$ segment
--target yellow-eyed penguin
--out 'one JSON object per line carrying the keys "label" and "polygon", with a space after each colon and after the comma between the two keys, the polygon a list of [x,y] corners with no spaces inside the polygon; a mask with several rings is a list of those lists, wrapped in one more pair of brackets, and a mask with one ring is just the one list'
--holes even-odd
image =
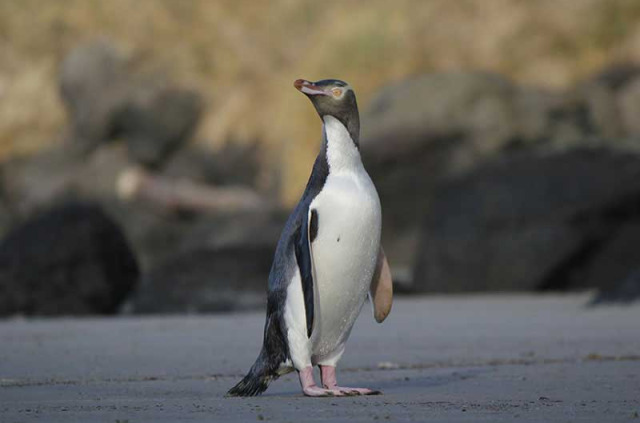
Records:
{"label": "yellow-eyed penguin", "polygon": [[[370,389],[337,386],[335,366],[343,354],[348,337],[368,293],[372,301],[375,319],[381,323],[390,312],[392,300],[392,283],[388,263],[380,244],[381,228],[381,207],[377,192],[362,163],[359,151],[359,116],[354,90],[341,80],[325,80],[313,82],[300,79],[293,82],[296,88],[308,96],[323,122],[323,142],[302,198],[288,219],[278,243],[268,282],[268,303],[262,350],[246,376],[227,393],[231,396],[253,396],[264,392],[272,380],[295,369],[298,373],[303,392],[306,396],[322,396],[367,395],[380,393]],[[321,372],[322,388],[314,384],[313,365],[319,365]]]}

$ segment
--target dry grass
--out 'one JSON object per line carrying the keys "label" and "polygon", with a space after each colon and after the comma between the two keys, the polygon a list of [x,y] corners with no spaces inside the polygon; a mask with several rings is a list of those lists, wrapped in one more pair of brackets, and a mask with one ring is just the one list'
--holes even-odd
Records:
{"label": "dry grass", "polygon": [[268,2],[232,0],[0,0],[0,157],[31,152],[59,139],[65,124],[65,113],[57,95],[56,70],[65,53],[79,43],[100,36],[110,37],[134,56],[141,67],[163,68],[184,85],[199,89],[209,104],[196,139],[215,148],[231,138],[240,142],[259,140],[271,154],[283,152],[283,198],[289,203],[299,194],[316,151],[320,126],[309,103],[290,86],[295,78],[319,79],[331,76],[347,80],[357,88],[361,105],[365,105],[379,86],[421,72],[456,69],[483,69],[504,73],[519,81],[557,87],[566,86],[613,62],[640,59],[640,3],[636,0],[425,0],[314,1],[275,0]]}

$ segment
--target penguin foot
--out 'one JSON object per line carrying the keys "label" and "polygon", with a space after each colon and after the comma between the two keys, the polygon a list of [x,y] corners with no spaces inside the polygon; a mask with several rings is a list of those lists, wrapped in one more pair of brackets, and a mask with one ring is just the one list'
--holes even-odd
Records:
{"label": "penguin foot", "polygon": [[304,395],[310,397],[337,397],[350,395],[338,390],[326,389],[315,386],[305,387],[304,386],[303,391]]}
{"label": "penguin foot", "polygon": [[348,396],[359,395],[380,395],[383,393],[378,390],[374,390],[366,388],[344,387],[338,386],[336,376],[336,370],[335,366],[320,365],[322,382],[324,388],[329,390],[342,392],[343,394]]}
{"label": "penguin foot", "polygon": [[309,366],[299,371],[299,376],[300,382],[303,392],[305,396],[314,397],[336,397],[350,395],[337,389],[329,389],[318,387],[315,383],[313,375],[313,368]]}
{"label": "penguin foot", "polygon": [[336,390],[340,391],[349,396],[366,395],[380,395],[383,393],[380,391],[367,388],[345,387],[333,386],[326,389]]}

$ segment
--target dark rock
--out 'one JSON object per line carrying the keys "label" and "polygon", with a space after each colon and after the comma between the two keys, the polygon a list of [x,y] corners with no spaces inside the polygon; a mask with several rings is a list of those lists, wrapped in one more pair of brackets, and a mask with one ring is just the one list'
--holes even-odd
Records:
{"label": "dark rock", "polygon": [[126,57],[115,45],[105,39],[100,39],[95,41],[80,45],[69,53],[62,62],[59,76],[61,97],[68,109],[71,121],[75,142],[81,146],[83,150],[90,150],[100,143],[110,138],[113,131],[113,115],[126,102],[128,78]]}
{"label": "dark rock", "polygon": [[133,203],[112,202],[104,205],[105,210],[120,224],[126,234],[129,241],[136,253],[141,269],[149,269],[170,257],[177,254],[181,251],[185,238],[203,217],[199,216],[178,216],[159,213],[152,207]]}
{"label": "dark rock", "polygon": [[191,146],[181,149],[173,155],[162,169],[162,173],[169,177],[179,179],[184,178],[194,181],[216,185],[240,185],[253,187],[257,185],[261,171],[261,151],[258,143],[242,144],[228,141],[223,147],[215,151],[196,146]]}
{"label": "dark rock", "polygon": [[6,316],[15,314],[36,315],[77,315],[114,313],[138,280],[138,268],[135,257],[119,227],[96,206],[89,204],[65,204],[34,217],[10,232],[0,245],[0,315]]}
{"label": "dark rock", "polygon": [[152,269],[174,256],[196,250],[214,250],[219,248],[234,247],[238,248],[263,246],[274,249],[287,216],[282,213],[263,210],[256,212],[240,212],[212,214],[196,213],[164,214],[158,212],[157,208],[145,204],[113,202],[105,205],[110,214],[121,224],[135,249],[143,268]]}
{"label": "dark rock", "polygon": [[33,156],[16,159],[4,163],[1,178],[6,200],[14,212],[20,216],[27,216],[60,202],[61,199],[70,198],[96,200],[106,203],[114,202],[117,197],[116,182],[121,172],[131,165],[125,147],[116,145],[101,145],[87,155],[79,155],[77,151],[62,146],[43,151]]}
{"label": "dark rock", "polygon": [[[443,184],[438,190],[432,208],[428,210],[414,274],[414,289],[426,292],[446,292],[498,290],[568,289],[611,285],[610,275],[619,275],[630,270],[633,260],[621,260],[615,263],[608,262],[621,247],[615,245],[613,234],[630,224],[640,222],[640,154],[607,148],[582,148],[555,152],[517,153],[483,165],[466,175]],[[634,239],[624,237],[618,242],[626,246],[640,244],[640,230],[624,233]]]}
{"label": "dark rock", "polygon": [[640,135],[640,123],[638,117],[640,114],[640,71],[637,77],[631,82],[625,86],[624,90],[619,93],[617,99],[618,110],[620,111],[620,117],[624,131],[626,136],[631,136]]}
{"label": "dark rock", "polygon": [[592,78],[593,82],[603,85],[613,90],[618,90],[623,89],[625,85],[640,75],[640,66],[633,63],[620,63],[605,68],[599,72]]}
{"label": "dark rock", "polygon": [[435,187],[443,180],[470,170],[477,165],[507,152],[543,145],[556,145],[569,146],[581,143],[591,130],[584,106],[570,97],[527,87],[521,87],[497,75],[475,72],[453,72],[426,75],[387,86],[373,100],[370,108],[363,116],[362,152],[365,165],[378,189],[384,209],[383,240],[393,265],[411,266],[414,260],[419,230],[425,211],[431,206]]}
{"label": "dark rock", "polygon": [[592,129],[585,108],[570,96],[517,85],[498,75],[476,72],[451,72],[425,75],[390,85],[382,89],[372,101],[369,109],[363,116],[363,132],[362,137],[363,151],[372,162],[385,161],[398,156],[424,151],[426,144],[438,142],[443,139],[456,139],[464,141],[465,151],[458,153],[459,157],[455,157],[455,169],[465,170],[479,159],[491,157],[497,152],[510,148],[543,143],[570,145],[580,142]]}
{"label": "dark rock", "polygon": [[6,194],[2,178],[1,177],[4,172],[4,168],[0,165],[0,240],[4,235],[8,231],[12,224],[14,219],[14,214],[10,208],[6,198]]}
{"label": "dark rock", "polygon": [[101,143],[115,139],[121,139],[128,145],[132,158],[143,165],[158,166],[183,143],[190,138],[202,111],[201,97],[193,91],[175,87],[158,74],[141,74],[134,71],[128,59],[108,40],[102,39],[82,45],[70,52],[62,64],[60,74],[61,96],[69,111],[72,128],[74,145],[79,145],[82,152],[90,151]]}
{"label": "dark rock", "polygon": [[429,74],[390,85],[382,89],[372,102],[369,110],[363,115],[363,143],[369,151],[382,158],[391,157],[401,152],[423,148],[424,143],[453,135],[462,136],[472,133],[479,139],[485,140],[493,145],[506,143],[511,138],[515,112],[512,106],[512,98],[517,88],[508,81],[496,75],[477,73],[457,73]]}
{"label": "dark rock", "polygon": [[74,154],[70,154],[67,149],[53,148],[39,153],[33,156],[15,159],[3,163],[2,182],[6,200],[17,213],[22,216],[28,216],[39,209],[48,207],[58,198],[68,193],[75,172],[81,163]]}
{"label": "dark rock", "polygon": [[629,304],[640,300],[640,270],[635,270],[624,278],[613,283],[612,286],[599,290],[591,301],[589,305],[593,306],[611,304]]}
{"label": "dark rock", "polygon": [[188,231],[184,231],[183,241],[181,247],[184,251],[203,248],[214,249],[220,248],[249,246],[253,247],[262,246],[270,248],[274,251],[281,232],[288,216],[283,212],[265,212],[256,213],[235,213],[231,215],[209,216],[195,223]]}
{"label": "dark rock", "polygon": [[[629,303],[640,300],[640,248],[638,248],[640,237],[640,199],[633,209],[626,208],[624,218],[628,219],[630,223],[620,225],[609,236],[608,242],[594,257],[592,261],[584,270],[585,286],[594,287],[598,290],[592,301],[592,305],[610,303]],[[621,219],[619,210],[616,218]],[[635,218],[630,218],[631,212]]]}
{"label": "dark rock", "polygon": [[[593,124],[594,132],[609,139],[619,138],[638,134],[637,115],[639,101],[637,84],[640,79],[640,66],[633,64],[619,64],[605,69],[590,79],[578,85],[575,94],[580,101],[584,102],[590,120]],[[629,88],[635,85],[635,88]]]}
{"label": "dark rock", "polygon": [[147,252],[152,245],[165,244],[165,254],[155,253],[154,259],[150,261],[143,282],[125,309],[137,313],[188,313],[260,308],[265,305],[267,281],[277,241],[287,216],[283,213],[264,213],[236,213],[232,215],[206,216],[182,223],[182,229],[161,230],[151,231],[147,230],[145,238],[139,240]]}
{"label": "dark rock", "polygon": [[13,217],[11,212],[3,201],[0,200],[0,238],[2,238],[12,225],[13,221]]}
{"label": "dark rock", "polygon": [[[283,224],[282,218],[267,211],[255,214],[237,213],[189,213],[167,214],[154,204],[123,199],[118,185],[125,170],[132,168],[125,145],[103,144],[87,154],[80,155],[64,147],[60,147],[41,152],[34,156],[12,160],[3,164],[0,180],[4,192],[0,196],[0,231],[3,220],[9,224],[68,200],[98,202],[104,210],[121,225],[135,249],[142,267],[147,268],[183,250],[185,241],[190,247],[199,248],[200,242],[215,246],[228,245],[232,241],[242,244],[267,238],[275,243]],[[254,148],[246,147],[235,149],[230,147],[217,154],[192,147],[179,152],[169,163],[163,174],[175,180],[186,178],[206,182],[219,181],[221,185],[245,182],[258,176],[258,165],[251,165],[257,160]],[[227,151],[235,151],[227,161],[235,163],[235,167],[222,165],[226,158],[220,155]],[[179,166],[175,166],[175,161],[180,161]],[[232,173],[225,177],[227,171]]]}
{"label": "dark rock", "polygon": [[158,167],[191,136],[195,128],[201,113],[202,106],[200,97],[194,92],[168,87],[161,87],[140,85],[130,93],[130,97],[123,100],[122,106],[113,117],[113,138],[123,138],[127,145],[132,159],[148,167]]}
{"label": "dark rock", "polygon": [[627,202],[623,210],[625,215],[620,215],[622,211],[609,212],[608,220],[613,220],[617,223],[607,235],[605,243],[593,256],[589,263],[584,267],[582,284],[599,289],[603,292],[607,292],[613,288],[612,292],[621,286],[621,282],[627,280],[631,272],[640,266],[640,251],[638,247],[640,239],[640,197],[635,205]]}
{"label": "dark rock", "polygon": [[170,258],[157,266],[145,275],[128,308],[132,313],[190,313],[224,311],[259,308],[266,306],[266,293],[267,281],[273,257],[274,249],[266,246],[236,246],[213,249],[203,249],[188,251]]}

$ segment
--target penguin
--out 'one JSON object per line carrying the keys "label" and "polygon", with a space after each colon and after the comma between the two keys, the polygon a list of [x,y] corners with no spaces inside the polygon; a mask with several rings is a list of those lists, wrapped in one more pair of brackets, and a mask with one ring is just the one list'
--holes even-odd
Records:
{"label": "penguin", "polygon": [[[267,309],[262,348],[255,362],[245,377],[227,392],[227,396],[254,396],[263,393],[272,381],[289,372],[297,371],[303,395],[314,397],[381,394],[375,389],[338,386],[336,378],[336,366],[344,352],[347,340],[368,294],[371,300],[375,320],[379,323],[385,320],[391,309],[393,292],[391,275],[385,254],[380,244],[381,230],[381,205],[376,189],[363,165],[359,150],[359,115],[354,89],[344,81],[330,79],[313,82],[298,78],[293,86],[308,97],[322,120],[322,144],[301,199],[286,222],[277,246],[268,281]],[[321,385],[314,383],[313,366],[320,367]]]}

